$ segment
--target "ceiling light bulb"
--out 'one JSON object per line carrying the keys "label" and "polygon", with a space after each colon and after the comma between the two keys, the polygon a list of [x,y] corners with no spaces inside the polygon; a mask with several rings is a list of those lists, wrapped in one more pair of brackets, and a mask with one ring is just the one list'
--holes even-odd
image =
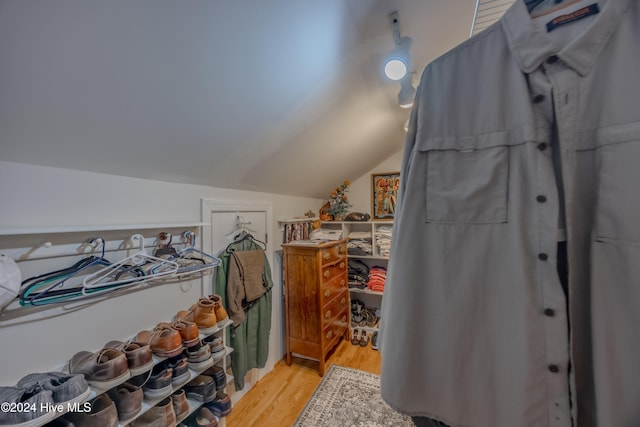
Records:
{"label": "ceiling light bulb", "polygon": [[413,40],[409,37],[402,37],[402,38],[395,48],[385,60],[384,68],[384,72],[387,78],[396,81],[403,79],[409,71],[409,65],[410,61],[409,50]]}
{"label": "ceiling light bulb", "polygon": [[407,72],[407,64],[398,58],[392,58],[386,62],[384,69],[385,75],[390,79],[395,81],[400,80],[406,76]]}

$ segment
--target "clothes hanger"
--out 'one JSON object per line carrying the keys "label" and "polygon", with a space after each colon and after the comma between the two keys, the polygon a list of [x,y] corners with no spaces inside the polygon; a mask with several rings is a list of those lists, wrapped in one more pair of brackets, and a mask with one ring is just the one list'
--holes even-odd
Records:
{"label": "clothes hanger", "polygon": [[163,257],[167,256],[172,257],[179,257],[178,253],[172,245],[172,234],[167,232],[160,232],[158,239],[158,244],[157,248],[154,252],[154,256],[159,257]]}
{"label": "clothes hanger", "polygon": [[181,276],[185,273],[194,274],[213,268],[220,264],[221,260],[214,256],[195,248],[196,240],[196,234],[191,231],[185,231],[181,237],[181,244],[186,246],[182,249],[175,252],[175,256],[166,258],[179,264],[179,268],[176,274]]}
{"label": "clothes hanger", "polygon": [[253,223],[244,216],[241,216],[236,213],[236,220],[235,218],[232,231],[226,234],[225,237],[234,236],[241,233],[245,231],[249,233],[256,233],[256,230],[254,230],[249,226]]}
{"label": "clothes hanger", "polygon": [[190,260],[200,260],[203,264],[199,266],[198,265],[184,266],[179,269],[179,273],[186,272],[193,272],[195,273],[216,267],[221,263],[220,259],[196,248],[195,249],[196,241],[196,234],[191,231],[185,231],[182,236],[182,240],[186,246],[178,252],[181,259]]}
{"label": "clothes hanger", "polygon": [[[83,252],[89,245],[92,249],[91,255],[79,261],[71,267],[44,274],[24,281],[19,297],[20,304],[24,306],[27,305],[38,306],[90,298],[91,296],[87,296],[82,293],[83,288],[78,286],[72,287],[67,282],[74,278],[78,279],[82,276],[98,267],[111,265],[111,262],[104,258],[105,247],[105,243],[103,239],[98,237],[90,239],[81,245],[77,252]],[[143,270],[133,270],[127,274],[138,276],[144,276]],[[101,256],[96,255],[98,246],[101,246]],[[107,286],[103,289],[108,289],[111,287]]]}
{"label": "clothes hanger", "polygon": [[[105,267],[94,273],[87,275],[83,281],[83,294],[89,294],[91,289],[107,287],[107,291],[126,286],[131,286],[152,279],[169,276],[175,274],[179,268],[178,264],[172,261],[148,255],[144,247],[144,237],[139,234],[133,234],[126,242],[133,242],[137,240],[139,243],[139,250],[135,253],[117,262]],[[145,276],[140,276],[128,277],[123,279],[122,276],[137,269],[145,270]]]}

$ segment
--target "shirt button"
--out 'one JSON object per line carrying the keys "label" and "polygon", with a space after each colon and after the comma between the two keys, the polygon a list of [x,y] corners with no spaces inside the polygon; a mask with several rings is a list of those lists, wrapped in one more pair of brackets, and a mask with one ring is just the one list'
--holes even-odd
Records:
{"label": "shirt button", "polygon": [[556,365],[549,365],[548,368],[549,371],[553,373],[558,373],[559,371],[559,367]]}
{"label": "shirt button", "polygon": [[555,315],[555,311],[552,309],[548,308],[544,310],[544,314],[549,317],[553,317]]}
{"label": "shirt button", "polygon": [[542,203],[546,202],[547,198],[543,195],[538,195],[536,198],[536,200],[540,203]]}
{"label": "shirt button", "polygon": [[543,143],[538,144],[537,148],[541,151],[543,151],[547,148],[547,144],[543,142]]}
{"label": "shirt button", "polygon": [[538,259],[544,261],[546,261],[548,259],[548,255],[545,253],[539,253],[538,255]]}
{"label": "shirt button", "polygon": [[556,63],[559,59],[557,55],[553,55],[549,57],[546,59],[547,64],[552,64]]}
{"label": "shirt button", "polygon": [[540,103],[544,101],[545,97],[545,96],[541,94],[538,94],[534,96],[532,100],[534,104],[535,103]]}

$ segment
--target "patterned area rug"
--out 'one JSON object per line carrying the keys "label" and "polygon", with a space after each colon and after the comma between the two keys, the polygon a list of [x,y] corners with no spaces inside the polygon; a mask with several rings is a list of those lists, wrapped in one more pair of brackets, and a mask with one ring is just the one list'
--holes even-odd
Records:
{"label": "patterned area rug", "polygon": [[354,369],[332,365],[297,419],[293,427],[348,426],[365,426],[369,427],[386,426],[414,426],[410,418],[397,412],[388,406],[382,399],[380,393],[380,376]]}

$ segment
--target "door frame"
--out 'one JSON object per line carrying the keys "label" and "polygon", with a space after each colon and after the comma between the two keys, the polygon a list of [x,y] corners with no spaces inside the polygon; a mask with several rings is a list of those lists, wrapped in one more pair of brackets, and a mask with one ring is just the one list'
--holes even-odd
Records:
{"label": "door frame", "polygon": [[201,220],[203,224],[202,229],[202,250],[215,255],[215,248],[213,248],[212,235],[211,213],[216,212],[236,212],[240,213],[243,211],[264,211],[266,215],[266,225],[265,229],[267,234],[266,238],[266,254],[269,264],[273,266],[273,236],[271,235],[273,230],[273,204],[268,201],[236,200],[226,199],[217,199],[201,198]]}

